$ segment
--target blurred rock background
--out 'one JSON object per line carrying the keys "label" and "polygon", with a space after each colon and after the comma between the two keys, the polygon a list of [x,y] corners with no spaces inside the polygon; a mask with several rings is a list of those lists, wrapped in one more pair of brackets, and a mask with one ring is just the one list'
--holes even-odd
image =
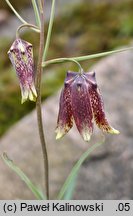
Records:
{"label": "blurred rock background", "polygon": [[[74,199],[132,199],[133,166],[132,157],[133,159],[132,144],[133,136],[132,127],[133,129],[132,121],[133,113],[132,109],[133,103],[132,95],[133,87],[132,83],[133,79],[132,71],[133,65],[133,54],[131,51],[112,56],[101,60],[99,63],[95,60],[82,63],[83,68],[86,70],[91,67],[97,72],[97,80],[104,96],[106,110],[108,111],[108,116],[113,126],[121,131],[120,136],[106,136],[106,144],[92,154],[91,158],[84,163],[79,176],[76,191],[74,195]],[[133,34],[133,15],[132,11],[133,5],[133,1],[129,0],[125,1],[94,1],[96,4],[91,3],[92,1],[67,1],[57,0],[56,16],[48,58],[84,55],[104,51],[111,50],[118,47],[131,45]],[[15,36],[15,29],[20,23],[13,15],[3,1],[0,4],[0,93],[0,133],[1,137],[0,146],[0,153],[6,151],[33,180],[38,185],[42,188],[42,158],[36,123],[35,111],[25,117],[30,111],[34,109],[34,103],[27,102],[23,105],[20,104],[20,91],[16,76],[7,57],[7,52],[11,45]],[[55,142],[54,130],[56,123],[58,105],[59,93],[55,94],[62,85],[67,70],[76,70],[77,68],[72,64],[67,64],[51,66],[44,71],[42,90],[42,96],[44,100],[47,99],[44,103],[44,115],[46,132],[50,157],[50,162],[51,170],[50,177],[52,198],[55,198],[56,194],[75,161],[84,150],[102,137],[97,129],[90,144],[83,143],[75,128],[60,142]],[[11,171],[0,161],[1,174],[0,179],[0,199],[35,199],[29,191],[16,175]],[[21,1],[18,6],[16,1],[11,0],[15,7],[19,9],[24,18],[34,21],[34,17],[30,5],[27,5],[27,1]],[[22,34],[23,38],[34,44],[35,60],[38,55],[37,45],[38,37],[35,33],[29,31]],[[47,1],[47,7],[46,20],[48,21],[51,1]],[[19,120],[21,121],[13,126]]]}

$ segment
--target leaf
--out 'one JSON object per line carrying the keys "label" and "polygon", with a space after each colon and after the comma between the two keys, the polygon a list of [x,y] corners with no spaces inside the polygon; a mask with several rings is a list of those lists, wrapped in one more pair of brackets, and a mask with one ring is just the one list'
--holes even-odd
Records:
{"label": "leaf", "polygon": [[60,200],[60,199],[64,199],[64,196],[66,200],[66,196],[68,198],[70,198],[72,194],[73,193],[69,191],[72,190],[73,190],[75,186],[76,182],[76,178],[80,169],[80,168],[83,163],[93,151],[104,143],[104,140],[101,140],[103,141],[95,144],[91,147],[85,152],[84,152],[80,158],[74,166],[71,171],[65,182],[60,191],[57,198]]}
{"label": "leaf", "polygon": [[73,196],[73,195],[76,185],[78,172],[76,176],[75,174],[75,178],[74,176],[73,178],[70,185],[69,186],[66,191],[64,195],[63,200],[71,200]]}
{"label": "leaf", "polygon": [[34,11],[36,22],[37,26],[40,27],[41,25],[40,17],[38,8],[36,0],[32,0],[32,3]]}
{"label": "leaf", "polygon": [[83,61],[92,59],[106,56],[117,53],[126,51],[131,50],[133,49],[133,47],[129,47],[127,48],[116,50],[115,50],[104,52],[94,54],[83,56],[76,57],[66,58],[59,58],[46,61],[42,62],[42,67],[45,67],[51,64],[55,64],[68,62],[69,61],[76,62],[76,63],[80,61]]}
{"label": "leaf", "polygon": [[20,15],[15,9],[12,4],[11,4],[9,0],[5,0],[8,5],[10,8],[18,18],[23,24],[27,24],[27,23]]}
{"label": "leaf", "polygon": [[21,180],[25,182],[25,183],[35,196],[36,198],[40,200],[44,200],[45,198],[41,191],[34,185],[31,181],[18,166],[14,164],[14,162],[10,159],[9,158],[6,153],[3,153],[2,158],[4,160],[5,164],[9,166],[21,179]]}
{"label": "leaf", "polygon": [[51,10],[50,14],[50,18],[49,23],[47,35],[46,39],[45,44],[43,55],[43,60],[45,61],[47,57],[48,50],[49,48],[50,42],[52,31],[54,19],[55,9],[55,5],[56,1],[55,3],[56,0],[52,0]]}

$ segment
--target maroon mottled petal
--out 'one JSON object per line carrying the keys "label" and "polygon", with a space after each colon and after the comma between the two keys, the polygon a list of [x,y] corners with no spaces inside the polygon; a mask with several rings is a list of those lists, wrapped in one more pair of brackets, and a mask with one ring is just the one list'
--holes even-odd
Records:
{"label": "maroon mottled petal", "polygon": [[95,121],[99,128],[106,132],[111,133],[118,134],[119,132],[110,126],[106,118],[104,110],[104,106],[102,96],[98,87],[94,84],[93,86],[93,83],[90,87],[89,85],[88,92],[90,96],[91,104],[92,108]]}
{"label": "maroon mottled petal", "polygon": [[57,125],[56,131],[57,135],[56,134],[56,139],[58,139],[62,137],[70,130],[73,125],[73,121],[72,112],[71,104],[70,89],[70,85],[66,85],[68,86],[65,86],[61,93],[60,99],[59,110]]}
{"label": "maroon mottled petal", "polygon": [[36,90],[34,84],[34,67],[33,54],[32,45],[26,41],[20,39],[16,39],[12,45],[8,53],[9,55],[9,57],[16,71],[17,75],[19,79],[21,91],[22,97],[22,103],[26,101],[28,98],[33,101],[35,101],[37,96]]}
{"label": "maroon mottled petal", "polygon": [[88,72],[83,74],[86,80],[91,84],[91,83],[95,85],[97,85],[96,80],[95,73],[93,70],[92,72]]}
{"label": "maroon mottled petal", "polygon": [[33,83],[34,75],[35,75],[34,72],[34,64],[33,57],[33,53],[32,44],[31,46],[30,44],[26,46],[26,51],[27,59],[28,69],[27,67],[28,73],[27,74],[29,85],[31,85],[32,81]]}
{"label": "maroon mottled petal", "polygon": [[79,74],[80,73],[69,71],[68,70],[67,75],[65,79],[65,83],[66,85],[69,84],[69,85],[75,80],[73,79],[77,79],[76,78]]}
{"label": "maroon mottled petal", "polygon": [[72,111],[75,122],[78,130],[85,141],[89,141],[93,130],[93,118],[91,106],[90,99],[88,93],[88,84],[85,79],[83,75],[79,76],[73,81],[71,89],[73,90],[71,91],[72,97]]}

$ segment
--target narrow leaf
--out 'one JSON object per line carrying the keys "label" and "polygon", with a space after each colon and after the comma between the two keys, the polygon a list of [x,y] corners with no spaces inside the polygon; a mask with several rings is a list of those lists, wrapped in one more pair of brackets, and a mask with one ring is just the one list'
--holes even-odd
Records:
{"label": "narrow leaf", "polygon": [[[72,179],[71,183],[67,189],[64,195],[63,200],[71,200],[73,196],[74,191],[76,186],[77,179],[77,175],[74,175],[76,176]],[[78,174],[78,173],[77,172],[77,174]]]}
{"label": "narrow leaf", "polygon": [[2,158],[4,160],[5,164],[9,166],[21,179],[21,180],[25,182],[25,183],[35,196],[36,198],[40,200],[44,200],[45,199],[44,195],[40,191],[30,180],[18,166],[14,164],[14,162],[10,159],[9,158],[6,153],[3,153]]}
{"label": "narrow leaf", "polygon": [[39,13],[38,7],[36,1],[37,0],[32,0],[32,3],[34,11],[36,22],[37,26],[39,26],[40,28],[41,24]]}
{"label": "narrow leaf", "polygon": [[5,0],[8,5],[10,8],[18,18],[23,24],[27,24],[27,23],[19,14],[12,5],[9,0]]}
{"label": "narrow leaf", "polygon": [[44,51],[43,55],[43,59],[45,62],[47,55],[47,53],[49,48],[51,36],[53,25],[54,20],[55,8],[55,1],[57,0],[52,0],[52,4],[51,8],[50,19],[48,29],[46,40]]}
{"label": "narrow leaf", "polygon": [[74,181],[77,176],[81,166],[83,163],[93,151],[104,143],[104,140],[101,141],[103,142],[97,143],[95,144],[91,147],[85,152],[84,152],[80,158],[74,166],[71,171],[65,182],[60,191],[57,198],[59,199],[59,200],[64,198],[64,194],[65,196],[66,198],[67,194],[66,196],[65,194],[68,190],[68,193],[70,193],[68,189],[69,188],[71,188],[71,183],[72,185]]}
{"label": "narrow leaf", "polygon": [[83,56],[78,57],[66,58],[59,58],[46,61],[42,62],[42,67],[45,67],[51,64],[55,64],[68,62],[69,60],[70,62],[74,61],[72,62],[76,61],[76,62],[88,60],[96,58],[103,57],[113,54],[126,51],[131,50],[133,49],[133,47],[128,47],[128,48],[116,50],[105,52],[95,54]]}
{"label": "narrow leaf", "polygon": [[133,49],[133,47],[129,47],[127,48],[116,50],[108,51],[106,52],[98,53],[90,55],[78,57],[74,57],[73,59],[75,59],[77,61],[82,61],[92,59],[106,56],[117,53],[127,51]]}

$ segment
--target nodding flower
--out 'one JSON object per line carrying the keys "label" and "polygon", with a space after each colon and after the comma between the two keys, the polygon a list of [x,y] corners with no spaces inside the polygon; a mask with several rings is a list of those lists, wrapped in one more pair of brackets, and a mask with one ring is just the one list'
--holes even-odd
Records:
{"label": "nodding flower", "polygon": [[8,52],[9,57],[19,79],[20,86],[21,90],[22,100],[21,98],[21,103],[23,103],[28,100],[28,99],[32,101],[36,101],[37,93],[35,88],[34,79],[35,77],[34,68],[33,51],[32,44],[31,44],[26,41],[22,40],[19,38],[17,38],[13,43],[11,47]]}
{"label": "nodding flower", "polygon": [[64,136],[72,127],[74,121],[76,125],[79,132],[84,140],[85,141],[89,141],[92,133],[93,133],[93,124],[94,120],[99,128],[104,132],[107,132],[113,134],[119,134],[119,131],[114,129],[115,128],[111,127],[106,118],[104,110],[103,100],[99,89],[97,85],[95,76],[95,72],[89,72],[80,74],[76,72],[72,72],[68,71],[67,74],[64,85],[64,87],[61,93],[58,118],[56,130],[56,139],[58,139]]}

